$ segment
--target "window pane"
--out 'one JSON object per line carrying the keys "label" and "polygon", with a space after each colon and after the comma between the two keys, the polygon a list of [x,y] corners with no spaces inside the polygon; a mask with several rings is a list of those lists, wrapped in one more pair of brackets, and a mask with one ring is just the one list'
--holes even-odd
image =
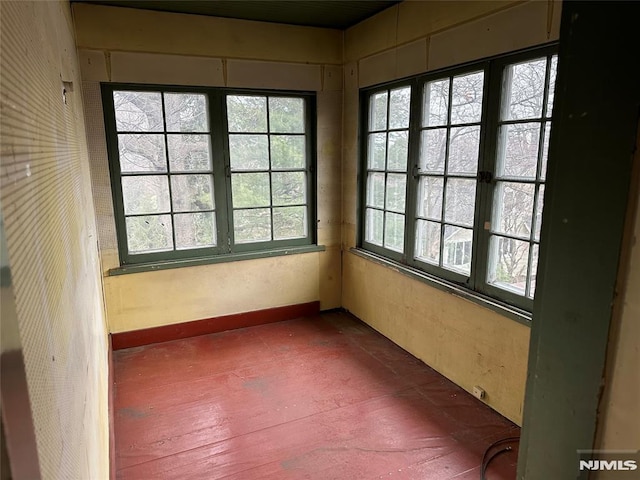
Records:
{"label": "window pane", "polygon": [[304,133],[304,100],[301,98],[277,97],[269,97],[269,126],[270,132],[281,133]]}
{"label": "window pane", "polygon": [[540,237],[541,224],[542,220],[542,214],[543,210],[544,200],[545,184],[539,186],[538,198],[536,206],[535,219],[534,236],[534,240],[539,241]]}
{"label": "window pane", "polygon": [[305,145],[305,137],[297,135],[270,135],[271,162],[271,169],[290,169],[305,168],[306,164]]}
{"label": "window pane", "polygon": [[228,128],[229,132],[267,132],[267,127],[266,98],[259,96],[227,95],[227,110]]}
{"label": "window pane", "polygon": [[546,177],[547,166],[548,160],[549,147],[549,143],[551,128],[551,122],[546,122],[545,125],[543,144],[542,160],[540,174],[540,178],[544,180]]}
{"label": "window pane", "polygon": [[416,253],[415,257],[420,260],[437,265],[439,263],[440,253],[440,244],[441,226],[439,223],[422,220],[418,220],[416,226]]}
{"label": "window pane", "polygon": [[444,226],[444,243],[442,265],[443,267],[470,276],[473,233],[472,229],[468,229],[447,225]]}
{"label": "window pane", "polygon": [[367,206],[371,206],[383,209],[384,208],[385,186],[385,173],[374,172],[368,174],[367,187]]}
{"label": "window pane", "polygon": [[400,128],[408,128],[409,124],[411,88],[409,86],[390,91],[389,118],[389,129]]}
{"label": "window pane", "polygon": [[453,77],[451,116],[451,124],[455,124],[481,122],[484,74],[483,72],[478,72],[474,73]]}
{"label": "window pane", "polygon": [[164,136],[155,134],[118,134],[118,140],[119,156],[121,172],[130,172],[134,173],[147,172],[166,172],[167,170],[164,140]]}
{"label": "window pane", "polygon": [[369,130],[385,130],[387,127],[387,103],[388,93],[385,91],[371,96],[370,101],[370,107]]}
{"label": "window pane", "polygon": [[533,299],[534,297],[536,286],[537,277],[537,273],[539,254],[539,247],[537,244],[532,246],[532,261],[531,270],[529,274],[530,289],[529,294],[529,298]]}
{"label": "window pane", "polygon": [[406,171],[407,167],[408,143],[408,131],[389,132],[389,148],[387,168],[388,170],[399,171]]}
{"label": "window pane", "polygon": [[269,207],[260,209],[242,210],[235,210],[233,214],[234,224],[234,235],[235,243],[248,243],[266,241],[271,241],[271,216]]}
{"label": "window pane", "polygon": [[525,241],[511,239],[498,236],[492,236],[490,242],[489,266],[488,275],[488,283],[492,284],[496,287],[510,291],[520,295],[524,295],[525,291],[528,263],[529,247],[529,243]]}
{"label": "window pane", "polygon": [[404,215],[394,213],[386,212],[385,213],[384,247],[402,253],[404,245]]}
{"label": "window pane", "polygon": [[206,95],[200,94],[164,93],[165,106],[166,126],[168,132],[205,132],[209,131],[208,120],[208,113]]}
{"label": "window pane", "polygon": [[448,122],[449,85],[449,79],[431,82],[425,84],[424,97],[423,120],[423,126],[435,126],[446,125]]}
{"label": "window pane", "polygon": [[306,214],[306,207],[302,206],[293,207],[273,208],[273,228],[274,240],[278,240],[298,238],[303,238],[307,236],[306,225],[307,227]]}
{"label": "window pane", "polygon": [[494,197],[494,219],[492,225],[494,231],[524,238],[530,238],[532,222],[535,188],[534,184],[530,184],[507,182],[497,182]]}
{"label": "window pane", "polygon": [[278,173],[274,172],[272,175],[272,205],[281,205],[304,204],[306,201],[306,176],[305,172],[282,172]]}
{"label": "window pane", "polygon": [[370,169],[383,170],[385,169],[386,161],[386,133],[378,133],[376,134],[370,134],[368,140],[368,165]]}
{"label": "window pane", "polygon": [[419,170],[431,173],[443,173],[446,153],[446,142],[447,128],[442,129],[424,130],[421,136],[420,159]]}
{"label": "window pane", "polygon": [[546,114],[548,118],[552,115],[553,111],[553,106],[555,87],[556,78],[557,72],[557,62],[558,58],[557,55],[554,55],[551,60],[550,73],[550,80]]}
{"label": "window pane", "polygon": [[187,171],[211,171],[211,154],[210,139],[209,135],[184,135],[174,134],[172,135],[167,135],[170,166],[172,172]]}
{"label": "window pane", "polygon": [[168,184],[168,180],[166,176],[153,175],[155,176],[148,176],[122,177],[122,184],[124,207],[125,214],[130,215],[154,213],[164,213],[170,211],[170,201]]}
{"label": "window pane", "polygon": [[383,211],[371,209],[366,209],[365,218],[365,240],[370,243],[381,246],[383,242]]}
{"label": "window pane", "polygon": [[444,182],[443,178],[437,177],[421,177],[418,190],[418,199],[417,212],[418,216],[425,217],[437,220],[441,220],[442,212],[443,186]]}
{"label": "window pane", "polygon": [[540,123],[523,123],[519,124],[505,125],[500,128],[498,171],[500,176],[522,178],[535,178],[537,169],[538,150],[540,127]]}
{"label": "window pane", "polygon": [[269,170],[269,164],[268,141],[268,135],[235,135],[229,134],[229,148],[231,168],[235,171],[240,170]]}
{"label": "window pane", "polygon": [[213,183],[213,179],[211,175],[173,175],[171,179],[173,210],[177,212],[205,210],[210,210],[214,208]]}
{"label": "window pane", "polygon": [[450,135],[449,157],[447,169],[448,173],[459,174],[477,174],[480,136],[480,126],[471,126],[467,127],[451,128]]}
{"label": "window pane", "polygon": [[386,191],[386,200],[385,209],[401,213],[404,213],[405,209],[406,183],[406,175],[396,174],[387,174]]}
{"label": "window pane", "polygon": [[155,215],[153,216],[148,216],[130,217],[126,218],[127,243],[129,253],[146,253],[169,250],[173,250],[172,228],[171,215]]}
{"label": "window pane", "polygon": [[164,130],[163,123],[161,94],[157,92],[113,91],[116,126],[117,131],[156,132]]}
{"label": "window pane", "polygon": [[546,58],[536,60],[508,66],[505,70],[504,88],[505,104],[502,115],[503,120],[538,118],[542,116],[542,110],[546,68]]}
{"label": "window pane", "polygon": [[174,215],[175,234],[176,242],[176,249],[179,250],[216,246],[216,229],[214,212],[203,212],[201,213],[196,213],[180,214]]}
{"label": "window pane", "polygon": [[472,226],[474,218],[476,179],[462,179],[448,178],[446,187],[445,220],[449,222],[456,223],[463,225]]}
{"label": "window pane", "polygon": [[242,174],[232,174],[232,195],[234,208],[270,206],[270,196],[269,173],[244,173]]}

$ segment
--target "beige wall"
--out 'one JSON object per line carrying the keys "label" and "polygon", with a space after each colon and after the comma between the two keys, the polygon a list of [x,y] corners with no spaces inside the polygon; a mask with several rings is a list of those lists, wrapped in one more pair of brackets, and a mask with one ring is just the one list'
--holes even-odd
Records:
{"label": "beige wall", "polygon": [[345,61],[343,161],[343,306],[468,391],[475,385],[481,385],[487,392],[486,403],[516,423],[521,423],[527,365],[529,329],[490,310],[412,279],[389,268],[358,256],[348,250],[356,245],[356,207],[358,148],[358,88],[556,40],[559,34],[560,6],[559,2],[433,2],[405,1],[347,30],[345,34]]}
{"label": "beige wall", "polygon": [[[323,310],[341,306],[341,220],[342,50],[342,32],[337,30],[290,26],[239,20],[76,4],[73,8],[82,73],[92,178],[105,287],[107,315],[111,332],[119,332],[319,300]],[[175,269],[167,271],[108,276],[108,269],[119,266],[99,82],[122,82],[285,89],[317,91],[318,143],[317,149],[318,207],[318,243],[327,247],[324,252]]]}
{"label": "beige wall", "polygon": [[[629,258],[622,279],[624,283],[624,292],[616,312],[620,315],[614,315],[612,333],[610,340],[607,370],[598,426],[598,437],[594,448],[610,450],[640,450],[640,385],[640,196],[634,198],[636,204],[629,207],[635,208],[635,218],[630,218],[628,226],[631,231]],[[599,472],[596,478],[603,480],[616,478],[616,472]],[[636,196],[639,192],[637,176],[640,171],[640,151],[636,151]]]}
{"label": "beige wall", "polygon": [[[1,198],[9,258],[12,269],[20,339],[23,346],[29,393],[35,428],[41,473],[44,479],[108,479],[107,340],[102,298],[96,231],[83,117],[80,75],[68,2],[1,1],[0,6],[1,54],[0,67],[0,167]],[[67,103],[63,103],[63,90],[66,86]]]}

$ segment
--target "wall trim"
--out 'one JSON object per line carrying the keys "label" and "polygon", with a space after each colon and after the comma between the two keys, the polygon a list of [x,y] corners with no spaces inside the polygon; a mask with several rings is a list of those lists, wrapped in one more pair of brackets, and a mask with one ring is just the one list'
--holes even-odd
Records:
{"label": "wall trim", "polygon": [[115,333],[111,335],[113,350],[117,350],[208,334],[241,328],[277,322],[317,314],[320,310],[320,301],[314,301],[307,303],[297,304],[229,315],[181,323],[126,332]]}

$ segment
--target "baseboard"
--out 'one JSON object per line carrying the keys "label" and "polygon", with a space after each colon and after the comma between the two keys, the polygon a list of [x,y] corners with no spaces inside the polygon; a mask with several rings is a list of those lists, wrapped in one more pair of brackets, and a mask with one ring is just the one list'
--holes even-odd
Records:
{"label": "baseboard", "polygon": [[315,301],[307,303],[285,306],[200,320],[127,332],[115,333],[111,335],[113,350],[117,350],[202,335],[287,320],[318,314],[320,309],[320,301]]}
{"label": "baseboard", "polygon": [[109,427],[109,458],[110,480],[116,480],[116,462],[115,439],[115,413],[114,409],[115,381],[114,374],[113,351],[112,335],[108,335],[108,405]]}

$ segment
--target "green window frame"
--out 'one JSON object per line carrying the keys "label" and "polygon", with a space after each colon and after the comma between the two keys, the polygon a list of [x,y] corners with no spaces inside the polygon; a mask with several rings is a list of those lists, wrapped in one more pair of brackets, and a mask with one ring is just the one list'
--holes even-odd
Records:
{"label": "green window frame", "polygon": [[232,260],[235,254],[265,253],[316,244],[316,154],[315,93],[302,92],[108,83],[102,83],[101,88],[120,262],[121,266],[227,257]]}
{"label": "green window frame", "polygon": [[[463,289],[475,295],[524,312],[532,311],[538,256],[549,136],[551,131],[557,52],[557,45],[547,45],[384,84],[361,89],[359,212],[357,247],[421,272],[422,277]],[[386,243],[387,216],[391,214],[402,217],[401,245]],[[399,148],[390,135],[397,131],[406,131],[408,138],[402,146],[403,158],[393,157],[393,165],[403,168],[390,168],[390,153]],[[407,176],[402,193],[387,177],[400,174]],[[404,91],[402,106],[392,105],[392,92]],[[404,208],[388,209],[388,197],[401,199],[392,204]],[[394,110],[403,112],[400,119],[392,117]]]}

